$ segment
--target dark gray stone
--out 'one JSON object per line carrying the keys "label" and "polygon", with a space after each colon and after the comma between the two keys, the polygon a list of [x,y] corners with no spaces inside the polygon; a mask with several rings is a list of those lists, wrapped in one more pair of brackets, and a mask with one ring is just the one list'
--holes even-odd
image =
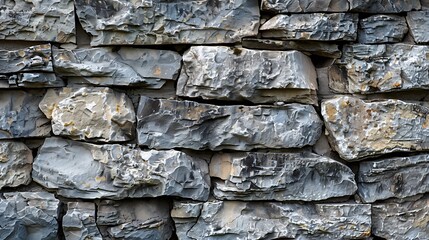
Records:
{"label": "dark gray stone", "polygon": [[62,87],[66,85],[63,80],[59,78],[53,73],[32,72],[34,73],[20,73],[16,74],[0,75],[0,88],[43,88]]}
{"label": "dark gray stone", "polygon": [[31,182],[31,174],[33,158],[31,150],[23,143],[19,142],[11,141],[0,140],[0,189],[4,187],[15,187],[28,184]]}
{"label": "dark gray stone", "polygon": [[350,11],[369,13],[394,13],[407,12],[413,10],[417,10],[421,8],[420,0],[348,0],[350,3]]}
{"label": "dark gray stone", "polygon": [[76,0],[76,12],[85,31],[92,35],[91,45],[95,46],[104,45],[143,45],[166,44],[206,44],[239,42],[242,37],[257,35],[259,24],[259,8],[257,0],[236,0],[214,1],[207,0],[199,1],[163,1],[159,0],[143,1],[116,1],[104,0],[96,1]]}
{"label": "dark gray stone", "polygon": [[416,43],[429,43],[429,35],[428,31],[429,21],[429,10],[425,11],[418,11],[408,12],[406,17],[410,30],[410,32],[414,39]]}
{"label": "dark gray stone", "polygon": [[63,217],[62,226],[64,234],[66,240],[83,240],[87,239],[96,240],[103,240],[101,234],[98,229],[96,223],[96,208],[94,203],[88,202],[68,202],[67,205],[67,213]]}
{"label": "dark gray stone", "polygon": [[125,145],[111,144],[97,145],[56,138],[48,138],[40,149],[39,153],[34,162],[32,175],[34,181],[49,189],[54,190],[61,196],[72,198],[93,199],[102,198],[115,199],[166,196],[174,196],[204,201],[208,198],[210,186],[207,163],[205,161],[175,150],[161,151],[150,150],[144,151]]}
{"label": "dark gray stone", "polygon": [[315,144],[321,133],[322,123],[313,107],[309,105],[289,104],[281,107],[259,106],[218,106],[188,101],[183,101],[152,99],[142,96],[140,102],[137,115],[138,123],[137,128],[139,144],[150,148],[163,149],[179,148],[220,150],[221,149],[248,150],[256,148],[296,148]]}
{"label": "dark gray stone", "polygon": [[345,12],[349,10],[349,0],[262,0],[262,5],[261,9],[267,11],[275,12],[280,13],[292,13],[315,12]]}
{"label": "dark gray stone", "polygon": [[408,31],[408,27],[405,18],[401,16],[389,15],[374,15],[369,17],[361,19],[359,23],[359,27],[358,38],[360,43],[369,44],[380,43],[384,43],[401,42],[405,35]]}
{"label": "dark gray stone", "polygon": [[[21,72],[44,71],[49,72],[53,72],[52,59],[51,54],[51,44],[45,44],[43,45],[37,45],[29,47],[23,49],[11,50],[0,50],[0,75],[4,74],[8,74]],[[0,17],[1,15],[1,9],[0,11]]]}
{"label": "dark gray stone", "polygon": [[297,51],[276,51],[250,50],[242,48],[233,48],[222,46],[196,46],[190,48],[183,56],[184,63],[181,72],[177,85],[177,95],[194,98],[212,99],[236,101],[246,100],[255,103],[264,103],[280,101],[283,102],[297,102],[317,105],[317,87],[316,72],[310,58]]}

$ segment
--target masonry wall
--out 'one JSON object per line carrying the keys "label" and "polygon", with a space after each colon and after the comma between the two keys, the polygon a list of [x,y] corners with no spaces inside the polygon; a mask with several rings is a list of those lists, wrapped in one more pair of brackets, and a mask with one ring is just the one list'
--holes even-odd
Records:
{"label": "masonry wall", "polygon": [[429,79],[429,0],[336,0],[224,0],[177,1],[145,0],[0,0],[0,239],[151,239],[155,240],[238,239],[429,239],[429,116],[428,99]]}

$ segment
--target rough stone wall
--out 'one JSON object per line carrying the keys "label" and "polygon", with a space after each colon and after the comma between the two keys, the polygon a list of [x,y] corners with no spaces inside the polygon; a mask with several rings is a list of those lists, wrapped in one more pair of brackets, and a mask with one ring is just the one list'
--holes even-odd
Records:
{"label": "rough stone wall", "polygon": [[101,239],[187,240],[278,239],[362,239],[429,240],[429,0],[202,0],[198,1],[160,0],[0,0],[0,240]]}

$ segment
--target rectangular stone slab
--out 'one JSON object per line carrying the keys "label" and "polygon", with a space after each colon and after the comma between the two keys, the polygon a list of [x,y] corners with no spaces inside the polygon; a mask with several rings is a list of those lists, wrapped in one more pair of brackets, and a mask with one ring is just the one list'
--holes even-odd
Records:
{"label": "rectangular stone slab", "polygon": [[308,152],[274,153],[256,153],[249,152],[245,153],[220,153],[213,156],[210,163],[210,174],[214,187],[213,194],[215,198],[222,200],[242,200],[246,201],[265,200],[270,200],[285,201],[289,200],[306,201],[316,201],[335,197],[339,197],[353,195],[357,189],[352,170],[340,162]]}
{"label": "rectangular stone slab", "polygon": [[420,105],[416,103],[408,103],[398,100],[374,101],[376,102],[364,101],[355,97],[343,96],[327,100],[322,102],[321,110],[330,143],[343,159],[350,161],[356,161],[362,158],[395,152],[409,152],[425,150],[429,150],[429,108]]}
{"label": "rectangular stone slab", "polygon": [[262,239],[363,239],[371,235],[371,204],[349,204],[345,203],[331,204],[298,204],[275,202],[252,202],[230,201],[209,201],[204,203],[186,202],[174,202],[171,215],[175,223],[178,236],[186,240],[205,239],[209,240],[222,239],[253,240]]}
{"label": "rectangular stone slab", "polygon": [[394,13],[407,12],[413,10],[419,10],[421,7],[420,0],[348,0],[350,3],[350,10],[355,12],[374,13]]}
{"label": "rectangular stone slab", "polygon": [[109,0],[92,1],[76,0],[76,13],[85,31],[92,35],[91,46],[106,45],[147,45],[170,44],[219,44],[239,42],[242,37],[257,35],[259,24],[259,8],[257,0],[236,0],[214,1],[209,0],[195,1],[163,1],[159,0],[143,1],[134,1],[126,0],[113,2]]}
{"label": "rectangular stone slab", "polygon": [[40,150],[33,164],[33,170],[32,174],[33,180],[48,189],[56,191],[58,195],[70,198],[95,199],[103,198],[114,199],[168,196],[173,196],[203,201],[208,199],[210,186],[207,163],[205,161],[175,150],[159,151],[154,150],[144,151],[129,145],[109,144],[97,145],[58,138],[47,138]]}
{"label": "rectangular stone slab", "polygon": [[46,88],[61,87],[65,86],[64,81],[53,73],[35,72],[30,73],[21,73],[4,75],[0,75],[0,88]]}
{"label": "rectangular stone slab", "polygon": [[408,27],[405,18],[401,16],[389,15],[373,15],[366,18],[360,19],[359,24],[359,28],[358,37],[359,43],[367,44],[382,43],[386,43],[401,42],[408,31]]}
{"label": "rectangular stone slab", "polygon": [[15,187],[28,184],[32,181],[31,176],[31,172],[32,168],[33,158],[31,150],[22,142],[5,140],[0,140],[0,190],[4,187]]}
{"label": "rectangular stone slab", "polygon": [[429,43],[429,35],[427,31],[428,31],[429,21],[429,10],[425,10],[427,11],[416,11],[408,12],[407,15],[406,19],[410,29],[410,32],[414,39],[416,43],[422,44]]}
{"label": "rectangular stone slab", "polygon": [[349,10],[349,0],[262,0],[261,10],[279,13],[293,13],[316,12],[345,12]]}
{"label": "rectangular stone slab", "polygon": [[186,148],[198,150],[203,149],[219,150],[223,149],[244,150],[249,150],[257,148],[296,148],[314,144],[320,136],[322,123],[313,107],[309,105],[293,104],[288,104],[281,107],[259,106],[242,106],[238,105],[226,106],[219,106],[188,101],[153,99],[141,96],[137,114],[137,127],[138,143],[143,146],[159,149]]}
{"label": "rectangular stone slab", "polygon": [[53,72],[51,44],[44,44],[42,45],[37,45],[21,49],[11,50],[0,50],[0,75],[7,74],[22,72],[42,71],[49,72]]}
{"label": "rectangular stone slab", "polygon": [[305,103],[317,105],[317,84],[315,67],[312,63],[310,58],[297,51],[275,51],[253,50],[241,48],[233,48],[222,46],[193,46],[183,56],[184,63],[181,72],[177,85],[177,95],[186,97],[235,101],[249,101],[255,103],[263,103],[280,101]]}
{"label": "rectangular stone slab", "polygon": [[62,220],[62,228],[64,233],[65,239],[84,239],[99,240],[103,240],[98,228],[96,224],[96,207],[94,203],[90,202],[67,202],[67,211]]}
{"label": "rectangular stone slab", "polygon": [[429,192],[429,154],[421,154],[407,157],[395,157],[382,159],[378,160],[361,162],[360,165],[357,179],[359,188],[358,192],[361,198],[365,202],[373,202],[379,200],[391,198],[403,198],[412,196],[427,192]]}
{"label": "rectangular stone slab", "polygon": [[64,43],[76,43],[75,28],[75,17],[73,0],[39,0],[35,1],[21,0],[0,0],[0,19],[0,39],[34,41],[40,41]]}

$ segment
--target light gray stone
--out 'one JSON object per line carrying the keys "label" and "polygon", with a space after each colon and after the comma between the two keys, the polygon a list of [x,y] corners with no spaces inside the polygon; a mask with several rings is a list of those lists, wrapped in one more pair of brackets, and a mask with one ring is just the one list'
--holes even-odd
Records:
{"label": "light gray stone", "polygon": [[371,206],[366,204],[290,204],[278,202],[251,202],[229,201],[210,201],[202,204],[202,209],[198,216],[196,213],[201,205],[187,202],[183,203],[175,203],[171,214],[176,224],[176,230],[179,236],[187,236],[179,239],[205,239],[209,240],[222,239],[250,240],[257,239],[321,239],[325,240],[332,239],[362,239],[371,235]]}
{"label": "light gray stone", "polygon": [[181,64],[181,57],[177,52],[166,50],[147,49],[124,47],[115,52],[113,48],[106,47],[102,48],[78,49],[73,50],[53,49],[53,56],[56,73],[73,81],[79,81],[101,86],[135,86],[158,89],[164,85],[167,80],[176,80],[178,76]]}
{"label": "light gray stone", "polygon": [[111,240],[116,239],[139,240],[168,240],[172,236],[173,224],[170,217],[169,208],[169,202],[161,199],[128,199],[126,200],[117,201],[105,200],[101,201],[98,207],[97,224],[101,230],[104,238],[102,239]]}
{"label": "light gray stone", "polygon": [[59,78],[58,79],[54,73],[32,72],[34,73],[23,73],[4,75],[0,75],[0,88],[43,88],[62,87],[66,85],[63,80]]}
{"label": "light gray stone", "polygon": [[15,192],[13,193],[3,193],[4,197],[0,199],[0,239],[7,240],[25,239],[28,240],[55,240],[57,235],[58,226],[57,219],[57,214],[59,202],[54,196],[55,195],[45,192]]}
{"label": "light gray stone", "polygon": [[183,101],[152,99],[142,96],[139,105],[137,117],[138,121],[137,125],[138,139],[139,144],[150,148],[163,149],[180,148],[221,150],[219,149],[249,150],[257,148],[296,148],[315,144],[321,133],[322,123],[313,107],[309,105],[289,104],[281,107],[259,106],[242,106],[238,105],[228,106],[219,106],[188,101]]}
{"label": "light gray stone", "polygon": [[357,189],[356,183],[354,179],[354,175],[351,169],[337,161],[308,152],[299,152],[295,153],[223,153],[217,154],[211,159],[210,166],[210,174],[214,187],[213,194],[215,198],[222,200],[243,200],[247,201],[258,200],[270,200],[285,201],[289,200],[310,201],[317,201],[335,197],[339,197],[353,195]]}
{"label": "light gray stone", "polygon": [[42,100],[44,92],[42,91],[32,91],[10,90],[0,90],[0,116],[0,139],[7,139],[20,138],[49,136],[51,129],[50,122],[38,108],[38,104]]}
{"label": "light gray stone", "polygon": [[355,97],[343,96],[321,102],[321,112],[325,121],[325,125],[331,144],[343,159],[350,161],[356,161],[362,158],[400,151],[405,152],[420,151],[429,149],[429,108],[420,105],[416,103],[408,103],[398,100],[372,101],[364,101]]}
{"label": "light gray stone", "polygon": [[0,189],[4,187],[15,187],[28,184],[31,182],[31,174],[33,158],[31,150],[23,143],[19,142],[11,141],[0,140]]}
{"label": "light gray stone", "polygon": [[362,200],[366,202],[373,202],[384,199],[393,198],[403,198],[412,196],[427,192],[429,192],[429,154],[423,154],[407,157],[395,157],[371,161],[360,162],[358,177],[358,184],[359,188],[358,192]]}
{"label": "light gray stone", "polygon": [[408,12],[406,17],[410,30],[410,32],[414,39],[416,43],[429,43],[429,35],[428,31],[429,21],[429,10],[425,10],[427,11],[416,11]]}
{"label": "light gray stone", "polygon": [[358,15],[351,13],[313,13],[309,14],[276,15],[263,24],[260,28],[260,32],[262,33],[262,37],[267,38],[278,38],[286,40],[305,40],[328,41],[336,41],[340,40],[345,41],[355,41],[357,37],[358,19]]}
{"label": "light gray stone", "polygon": [[67,205],[67,213],[63,217],[62,226],[64,234],[66,240],[84,240],[88,239],[95,240],[103,240],[101,234],[98,229],[96,223],[96,208],[94,203],[88,202],[68,202]]}
{"label": "light gray stone", "polygon": [[39,0],[35,1],[21,0],[0,0],[0,25],[2,26],[0,29],[0,39],[15,40],[38,41],[56,42],[63,43],[74,42],[76,41],[75,30],[75,20],[73,0]]}
{"label": "light gray stone", "polygon": [[56,191],[59,195],[71,198],[94,199],[102,198],[115,199],[166,196],[174,196],[204,201],[208,198],[210,186],[207,163],[205,161],[175,150],[159,151],[153,150],[143,151],[128,145],[109,144],[97,145],[58,138],[48,138],[40,149],[39,153],[34,162],[32,175],[34,181],[49,189]]}
{"label": "light gray stone", "polygon": [[358,38],[360,43],[369,44],[380,43],[384,43],[401,42],[405,35],[408,31],[408,27],[405,18],[401,16],[389,15],[374,15],[369,17],[361,19],[359,25]]}
{"label": "light gray stone", "polygon": [[125,93],[116,92],[109,88],[87,88],[83,87],[78,89],[69,88],[57,89],[49,89],[42,101],[39,105],[46,117],[52,120],[52,129],[54,134],[68,137],[75,140],[84,140],[92,142],[116,142],[132,140],[134,136],[136,117],[132,103]]}
{"label": "light gray stone", "polygon": [[237,0],[213,1],[209,0],[195,1],[163,1],[159,0],[143,1],[116,1],[104,0],[96,1],[76,0],[76,12],[85,31],[92,35],[91,45],[95,46],[104,45],[133,45],[176,44],[207,44],[239,42],[242,37],[257,35],[259,24],[259,8],[257,0]]}
{"label": "light gray stone", "polygon": [[350,11],[369,13],[394,13],[407,12],[413,10],[417,10],[421,8],[420,0],[348,0],[350,3]]}
{"label": "light gray stone", "polygon": [[250,50],[242,48],[232,48],[224,46],[193,46],[183,56],[183,65],[177,85],[177,95],[185,97],[237,101],[249,101],[255,103],[266,103],[279,101],[284,102],[297,102],[317,105],[317,84],[315,68],[310,58],[297,51],[276,51]]}
{"label": "light gray stone", "polygon": [[[52,60],[51,53],[51,44],[44,44],[42,45],[37,45],[21,49],[13,50],[0,50],[0,74],[7,74],[20,72],[43,71],[49,72],[53,72]],[[1,15],[1,9],[0,11],[0,17]]]}
{"label": "light gray stone", "polygon": [[425,240],[429,235],[429,195],[426,196],[418,200],[399,203],[394,202],[373,204],[372,207],[373,234],[380,237],[391,240]]}
{"label": "light gray stone", "polygon": [[262,5],[261,9],[267,11],[279,13],[292,13],[315,12],[345,12],[349,10],[349,0],[262,0]]}

